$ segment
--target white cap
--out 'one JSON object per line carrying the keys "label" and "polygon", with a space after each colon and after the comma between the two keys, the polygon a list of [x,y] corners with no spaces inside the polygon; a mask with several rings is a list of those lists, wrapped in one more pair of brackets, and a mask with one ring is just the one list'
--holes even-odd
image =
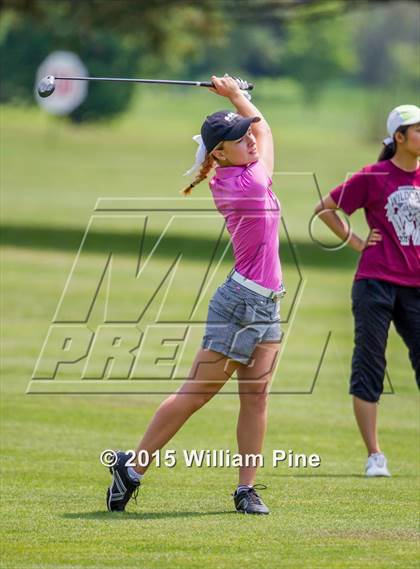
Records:
{"label": "white cap", "polygon": [[387,121],[387,129],[389,136],[382,141],[387,145],[392,143],[394,135],[399,127],[404,126],[412,125],[420,122],[420,108],[415,105],[400,105],[392,110],[389,115]]}

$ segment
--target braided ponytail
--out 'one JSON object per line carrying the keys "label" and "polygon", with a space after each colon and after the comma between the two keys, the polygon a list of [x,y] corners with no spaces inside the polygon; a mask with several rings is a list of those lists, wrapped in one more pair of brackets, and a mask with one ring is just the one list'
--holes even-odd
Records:
{"label": "braided ponytail", "polygon": [[193,181],[186,187],[182,190],[180,192],[182,195],[187,196],[191,195],[192,189],[202,181],[207,178],[207,177],[214,165],[215,160],[212,154],[206,154],[205,160],[203,162],[197,175]]}

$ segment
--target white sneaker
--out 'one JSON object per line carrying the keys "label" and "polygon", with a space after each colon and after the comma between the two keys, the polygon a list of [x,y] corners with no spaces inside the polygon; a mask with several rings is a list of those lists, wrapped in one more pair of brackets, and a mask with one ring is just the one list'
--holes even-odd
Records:
{"label": "white sneaker", "polygon": [[365,471],[367,477],[378,477],[382,476],[386,477],[390,477],[391,475],[387,467],[387,460],[383,453],[374,453],[369,456],[366,464]]}

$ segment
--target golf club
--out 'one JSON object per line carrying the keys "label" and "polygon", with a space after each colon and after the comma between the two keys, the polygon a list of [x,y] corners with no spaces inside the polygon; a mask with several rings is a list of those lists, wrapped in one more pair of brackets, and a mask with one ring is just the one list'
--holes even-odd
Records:
{"label": "golf club", "polygon": [[[170,80],[149,79],[127,78],[95,77],[56,77],[52,75],[48,75],[41,80],[38,85],[37,91],[40,97],[45,98],[50,96],[55,91],[55,82],[59,80],[86,81],[98,81],[121,82],[128,82],[152,84],[178,85],[202,87],[211,87],[214,85],[210,82],[196,81]],[[243,80],[236,78],[235,79],[242,90],[252,90],[254,85]]]}

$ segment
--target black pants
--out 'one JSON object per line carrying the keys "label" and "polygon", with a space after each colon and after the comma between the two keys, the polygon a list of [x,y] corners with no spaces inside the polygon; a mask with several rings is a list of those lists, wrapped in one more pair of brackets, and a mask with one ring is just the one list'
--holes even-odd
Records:
{"label": "black pants", "polygon": [[420,388],[420,287],[412,287],[400,286],[387,282],[374,279],[362,279],[354,282],[352,290],[352,308],[355,324],[355,343],[352,361],[352,373],[350,383],[350,393],[363,400],[370,402],[377,402],[382,394],[386,364],[385,354],[390,324],[393,320],[396,329],[408,348],[410,360],[414,370],[418,387]]}

